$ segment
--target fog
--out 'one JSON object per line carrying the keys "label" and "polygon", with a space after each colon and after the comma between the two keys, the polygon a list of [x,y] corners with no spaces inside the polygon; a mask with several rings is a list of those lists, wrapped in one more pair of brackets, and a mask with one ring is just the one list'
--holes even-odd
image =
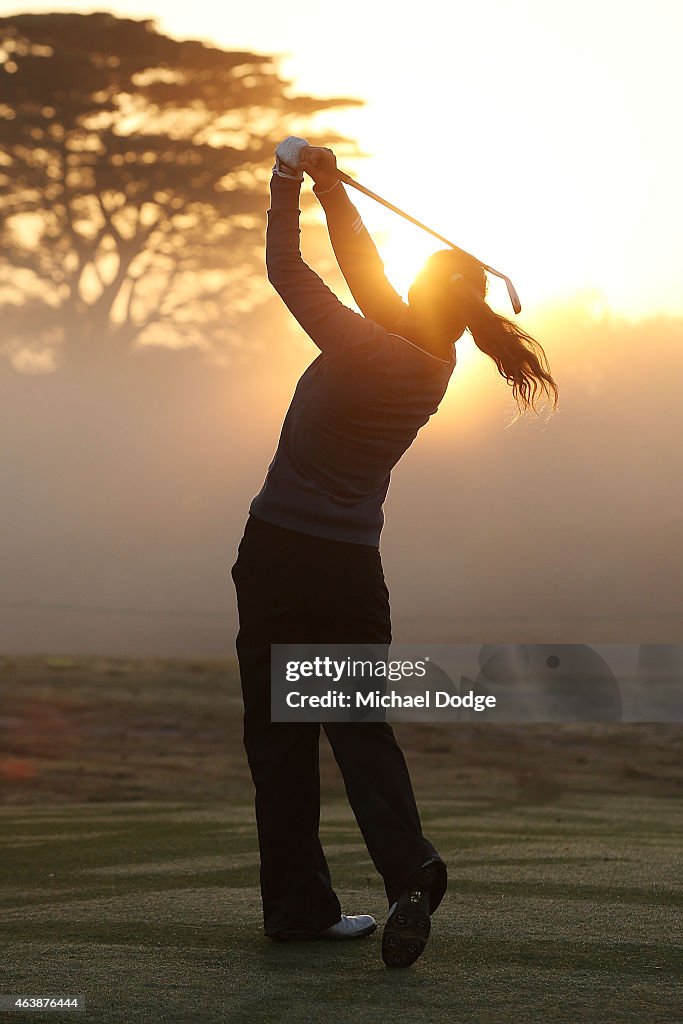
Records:
{"label": "fog", "polygon": [[[676,643],[683,618],[683,478],[680,461],[683,414],[683,321],[662,317],[636,323],[592,316],[575,303],[520,321],[543,342],[560,388],[560,410],[549,419],[510,421],[515,409],[510,390],[480,352],[456,368],[446,401],[393,473],[381,546],[396,642]],[[27,653],[226,657],[233,654],[237,625],[235,596],[230,574],[251,498],[261,486],[296,379],[318,351],[274,301],[254,332],[253,347],[228,366],[217,366],[196,352],[148,348],[82,368],[59,366],[54,373],[18,373],[7,359],[0,361],[3,498],[0,594],[0,645],[5,652]]]}

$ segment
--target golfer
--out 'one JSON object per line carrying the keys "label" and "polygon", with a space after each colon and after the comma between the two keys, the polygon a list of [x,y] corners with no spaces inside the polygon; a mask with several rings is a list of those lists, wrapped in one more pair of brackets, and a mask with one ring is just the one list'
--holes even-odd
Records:
{"label": "golfer", "polygon": [[[432,254],[408,291],[407,305],[388,282],[377,250],[338,177],[334,153],[290,135],[275,150],[266,233],[266,263],[269,282],[320,351],[297,384],[264,485],[251,502],[247,524],[231,571],[237,592],[239,629],[236,643],[244,704],[244,743],[254,784],[265,936],[275,940],[352,939],[372,934],[377,924],[370,915],[343,915],[319,838],[319,722],[270,722],[270,644],[390,644],[392,638],[389,599],[378,546],[391,471],[441,403],[456,363],[454,344],[467,328],[510,385],[520,408],[533,406],[537,392],[558,399],[542,348],[513,323],[494,313],[485,302],[486,280],[481,264],[450,249]],[[387,721],[322,723],[371,859],[384,883],[389,908],[382,939],[382,956],[388,967],[409,967],[425,949],[433,914],[442,900],[447,886],[447,867],[432,843],[424,836],[405,759]],[[331,241],[342,272],[363,316],[346,307],[302,260],[299,245],[299,195],[305,169],[326,215]]]}

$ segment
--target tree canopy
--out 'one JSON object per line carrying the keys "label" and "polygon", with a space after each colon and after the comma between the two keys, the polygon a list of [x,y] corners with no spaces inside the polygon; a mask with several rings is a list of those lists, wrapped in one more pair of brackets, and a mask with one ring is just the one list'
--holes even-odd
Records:
{"label": "tree canopy", "polygon": [[126,20],[109,13],[49,13],[0,18],[0,312],[4,354],[30,353],[36,362],[48,356],[75,360],[124,351],[140,340],[226,349],[242,343],[245,319],[264,301],[263,228],[273,150],[284,134],[306,134],[313,144],[342,144],[348,153],[356,151],[350,140],[328,132],[319,139],[312,129],[313,116],[328,109],[361,104],[361,100],[293,95],[271,56],[230,51],[198,41],[173,39],[156,31],[154,20]]}

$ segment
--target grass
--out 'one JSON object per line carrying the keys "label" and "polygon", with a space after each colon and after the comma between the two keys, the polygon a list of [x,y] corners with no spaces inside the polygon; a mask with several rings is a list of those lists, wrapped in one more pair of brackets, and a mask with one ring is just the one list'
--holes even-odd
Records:
{"label": "grass", "polygon": [[[256,839],[249,781],[240,744],[241,712],[230,667],[223,664],[8,659],[2,665],[5,756],[0,761],[0,993],[84,995],[88,1010],[76,1019],[110,1022],[234,1022],[238,1024],[338,1024],[392,1021],[593,1024],[683,1022],[683,969],[681,853],[680,730],[667,727],[540,728],[401,726],[400,733],[414,777],[424,828],[450,866],[450,885],[424,956],[409,971],[388,971],[380,961],[380,932],[354,943],[274,944],[262,936]],[[344,911],[387,915],[383,890],[355,824],[329,751],[322,745],[323,808],[320,832]],[[49,1020],[73,1020],[75,1015],[52,1012]]]}
{"label": "grass", "polygon": [[[143,804],[79,805],[0,809],[2,877],[1,904],[5,992],[83,994],[88,1018],[99,1021],[221,1021],[248,1022],[369,1021],[413,1018],[431,1022],[548,1021],[679,1021],[683,1020],[680,853],[683,808],[672,801],[583,798],[555,807],[510,808],[456,801],[423,803],[423,825],[452,867],[449,893],[433,921],[433,937],[423,958],[408,972],[387,971],[379,956],[379,933],[356,943],[275,944],[262,937],[252,807]],[[346,911],[386,915],[382,891],[347,807],[340,802],[326,807],[321,831],[335,882]]]}

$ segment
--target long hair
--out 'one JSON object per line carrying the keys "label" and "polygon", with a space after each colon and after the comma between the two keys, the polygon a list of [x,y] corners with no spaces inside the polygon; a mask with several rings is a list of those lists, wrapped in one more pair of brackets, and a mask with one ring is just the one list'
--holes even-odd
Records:
{"label": "long hair", "polygon": [[551,374],[547,356],[541,344],[514,322],[492,310],[486,301],[488,284],[483,266],[470,257],[449,249],[438,251],[431,256],[413,286],[421,290],[429,289],[433,302],[439,305],[439,319],[446,328],[452,325],[455,333],[466,328],[479,349],[493,360],[500,374],[510,386],[520,414],[527,409],[537,412],[536,401],[544,397],[555,410],[558,402],[558,387]]}

